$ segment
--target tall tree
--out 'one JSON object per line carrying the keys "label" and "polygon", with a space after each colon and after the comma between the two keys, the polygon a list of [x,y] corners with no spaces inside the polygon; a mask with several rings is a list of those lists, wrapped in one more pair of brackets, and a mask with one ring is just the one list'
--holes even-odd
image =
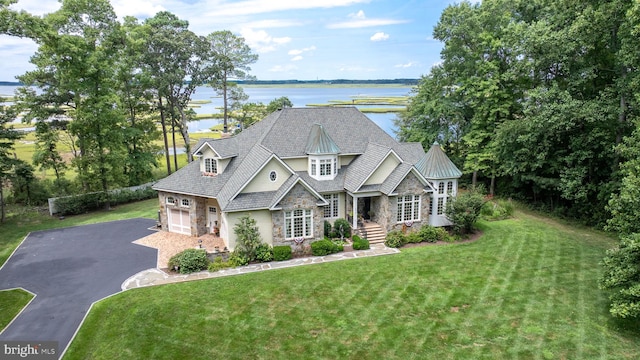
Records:
{"label": "tall tree", "polygon": [[[11,153],[13,149],[15,141],[23,136],[10,125],[15,119],[17,114],[14,108],[10,106],[0,106],[0,222],[4,222],[5,216],[4,185],[11,175],[11,171],[19,161],[13,157]],[[4,101],[0,97],[0,103]]]}
{"label": "tall tree", "polygon": [[124,167],[124,172],[127,179],[128,185],[138,185],[151,180],[153,176],[152,171],[157,165],[156,157],[158,150],[153,143],[159,136],[152,111],[153,97],[149,74],[143,71],[144,40],[141,36],[141,26],[134,17],[125,17],[122,29],[122,40],[125,46],[122,47],[116,65],[117,86],[116,91],[119,98],[127,125],[123,130],[124,142],[127,149],[127,155]]}
{"label": "tall tree", "polygon": [[164,11],[158,13],[153,17],[145,20],[143,31],[145,40],[143,61],[152,85],[156,92],[165,141],[165,150],[168,172],[171,173],[166,135],[166,121],[168,117],[181,133],[189,161],[192,161],[187,123],[190,119],[190,113],[187,106],[196,88],[210,78],[206,70],[206,55],[202,39],[198,37],[188,29],[188,22],[180,19],[172,13]]}
{"label": "tall tree", "polygon": [[209,48],[209,53],[212,62],[217,63],[219,71],[217,75],[209,84],[221,94],[223,98],[223,131],[228,132],[228,113],[229,109],[228,102],[232,87],[230,86],[231,80],[242,80],[251,78],[247,72],[251,70],[250,65],[254,63],[258,60],[258,55],[252,53],[250,48],[245,42],[244,38],[234,35],[232,32],[224,30],[211,33],[206,38]]}
{"label": "tall tree", "polygon": [[[72,120],[67,129],[75,137],[80,156],[74,160],[79,171],[78,177],[85,191],[107,191],[110,187],[122,184],[124,149],[121,131],[113,131],[124,126],[118,99],[113,90],[117,87],[114,72],[118,48],[122,46],[119,26],[114,11],[107,0],[90,1],[86,0],[63,0],[59,10],[44,17],[46,28],[34,37],[39,46],[31,61],[37,68],[19,77],[25,85],[40,88],[41,93],[23,91],[24,100],[35,114],[39,115],[51,111],[69,116]],[[71,109],[65,112],[63,106]],[[47,117],[40,117],[43,122]]]}
{"label": "tall tree", "polygon": [[282,109],[288,107],[290,108],[294,106],[292,102],[289,98],[285,96],[281,96],[281,97],[276,98],[269,102],[270,103],[266,106],[266,110],[268,114]]}

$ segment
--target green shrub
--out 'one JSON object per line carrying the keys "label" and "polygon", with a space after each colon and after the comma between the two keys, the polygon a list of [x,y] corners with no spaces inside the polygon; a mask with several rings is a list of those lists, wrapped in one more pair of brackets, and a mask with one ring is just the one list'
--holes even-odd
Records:
{"label": "green shrub", "polygon": [[256,220],[247,215],[239,218],[239,222],[235,225],[234,232],[237,237],[237,245],[235,251],[248,258],[247,264],[250,261],[256,260],[256,252],[258,247],[262,245],[259,231]]}
{"label": "green shrub", "polygon": [[288,260],[292,258],[292,250],[290,246],[286,245],[281,245],[283,246],[274,246],[273,248],[273,252],[274,260],[277,261],[283,261]]}
{"label": "green shrub", "polygon": [[168,265],[170,269],[175,269],[177,266],[179,273],[184,274],[191,273],[207,269],[209,262],[205,250],[201,249],[187,249],[170,258]]}
{"label": "green shrub", "polygon": [[354,235],[352,238],[353,245],[352,246],[354,250],[366,250],[370,248],[370,244],[368,240],[364,238],[359,237],[358,235]]}
{"label": "green shrub", "polygon": [[342,239],[351,237],[351,226],[347,220],[342,218],[339,218],[335,220],[333,228],[336,235]]}
{"label": "green shrub", "polygon": [[157,196],[157,192],[149,186],[144,188],[133,190],[124,189],[111,191],[108,194],[103,192],[82,194],[58,198],[54,203],[59,215],[73,215],[80,214],[99,209],[104,208],[107,202],[112,206],[153,198]]}
{"label": "green shrub", "polygon": [[332,230],[332,226],[330,222],[326,220],[324,222],[324,236],[326,237],[330,237]]}
{"label": "green shrub", "polygon": [[211,262],[208,266],[208,271],[213,272],[227,268],[229,268],[233,267],[233,264],[229,261],[223,261],[222,257],[216,257],[213,262]]}
{"label": "green shrub", "polygon": [[441,233],[437,230],[442,228],[437,228],[427,224],[426,224],[422,226],[418,232],[421,242],[428,242],[433,243],[438,241],[441,240]]}
{"label": "green shrub", "polygon": [[256,260],[262,262],[269,262],[273,260],[274,256],[273,251],[271,246],[265,243],[261,243],[256,249]]}
{"label": "green shrub", "polygon": [[248,265],[250,261],[250,258],[242,252],[236,250],[231,253],[228,261],[235,267]]}
{"label": "green shrub", "polygon": [[473,188],[468,191],[463,193],[459,193],[456,197],[450,199],[447,204],[445,211],[446,216],[453,224],[453,232],[459,235],[473,233],[474,229],[474,225],[480,215],[481,210],[486,201],[481,189]]}
{"label": "green shrub", "polygon": [[406,235],[405,234],[405,239],[406,243],[419,243],[423,241],[418,231],[414,231],[410,233]]}
{"label": "green shrub", "polygon": [[406,238],[404,234],[400,231],[396,230],[389,232],[386,237],[384,242],[387,247],[394,248],[399,248],[403,246],[406,242]]}
{"label": "green shrub", "polygon": [[499,200],[490,201],[486,202],[482,207],[480,213],[483,218],[489,220],[501,220],[509,218],[513,216],[514,209],[514,205],[510,200],[506,200],[498,199]]}
{"label": "green shrub", "polygon": [[330,240],[324,239],[311,243],[311,248],[313,256],[322,256],[343,251],[343,246],[335,243]]}

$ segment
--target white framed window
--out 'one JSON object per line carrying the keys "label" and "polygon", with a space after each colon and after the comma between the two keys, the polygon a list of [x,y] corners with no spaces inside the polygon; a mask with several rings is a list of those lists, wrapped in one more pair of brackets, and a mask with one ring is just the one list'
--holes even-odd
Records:
{"label": "white framed window", "polygon": [[217,174],[218,172],[217,160],[212,158],[206,158],[204,159],[205,165],[205,171],[206,173]]}
{"label": "white framed window", "polygon": [[324,218],[337,218],[339,213],[339,194],[329,194],[324,196],[325,200],[330,204],[324,207]]}
{"label": "white framed window", "polygon": [[447,194],[451,195],[452,193],[453,195],[453,181],[448,181],[447,184]]}
{"label": "white framed window", "polygon": [[318,180],[329,180],[334,178],[337,174],[337,155],[330,155],[326,156],[309,156],[309,175]]}
{"label": "white framed window", "polygon": [[217,213],[217,208],[212,206],[208,207],[208,210],[211,215],[216,215]]}
{"label": "white framed window", "polygon": [[444,198],[441,197],[437,199],[437,215],[443,215],[444,213]]}
{"label": "white framed window", "polygon": [[270,172],[269,177],[269,178],[271,182],[275,182],[277,179],[277,172],[274,170]]}
{"label": "white framed window", "polygon": [[175,198],[171,196],[170,196],[166,198],[166,204],[171,205],[175,205]]}
{"label": "white framed window", "polygon": [[404,196],[398,196],[398,205],[397,220],[398,222],[409,221],[420,221],[420,207],[421,195],[406,195]]}
{"label": "white framed window", "polygon": [[438,194],[444,194],[444,187],[445,183],[443,182],[439,182],[438,185]]}
{"label": "white framed window", "polygon": [[189,207],[190,205],[190,200],[188,199],[182,199],[181,202],[181,207]]}
{"label": "white framed window", "polygon": [[298,209],[284,212],[285,222],[285,239],[304,238],[312,237],[313,222],[312,211],[311,209]]}

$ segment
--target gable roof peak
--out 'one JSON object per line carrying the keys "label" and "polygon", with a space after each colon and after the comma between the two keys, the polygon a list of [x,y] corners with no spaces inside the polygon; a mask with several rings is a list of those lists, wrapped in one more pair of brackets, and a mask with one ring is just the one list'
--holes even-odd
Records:
{"label": "gable roof peak", "polygon": [[322,124],[314,123],[311,128],[307,141],[306,149],[306,153],[311,155],[332,154],[336,154],[340,153],[340,149],[335,142],[329,135]]}

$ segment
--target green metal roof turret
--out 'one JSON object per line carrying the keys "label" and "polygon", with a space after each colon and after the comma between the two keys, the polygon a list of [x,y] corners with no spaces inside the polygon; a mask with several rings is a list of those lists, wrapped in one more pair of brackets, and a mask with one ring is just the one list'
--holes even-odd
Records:
{"label": "green metal roof turret", "polygon": [[443,179],[458,178],[462,176],[462,173],[448,157],[441,148],[439,144],[435,142],[424,156],[415,166],[427,179]]}
{"label": "green metal roof turret", "polygon": [[311,129],[307,142],[306,149],[306,153],[312,155],[335,154],[340,153],[340,149],[333,140],[328,134],[322,125],[318,124],[314,124]]}

